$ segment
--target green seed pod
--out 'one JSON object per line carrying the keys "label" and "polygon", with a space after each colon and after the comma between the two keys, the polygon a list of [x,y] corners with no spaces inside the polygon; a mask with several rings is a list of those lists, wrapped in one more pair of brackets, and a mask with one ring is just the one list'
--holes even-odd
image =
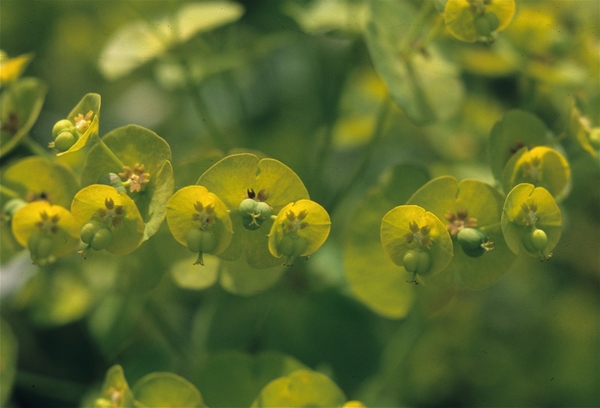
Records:
{"label": "green seed pod", "polygon": [[71,147],[77,142],[77,138],[72,132],[68,131],[62,131],[56,138],[54,144],[55,148],[61,152],[67,151]]}
{"label": "green seed pod", "polygon": [[429,253],[425,251],[417,250],[408,250],[405,254],[403,258],[403,265],[406,271],[410,273],[418,273],[422,274],[428,271],[431,264],[431,259]]}
{"label": "green seed pod", "polygon": [[239,208],[239,212],[243,215],[251,214],[254,213],[257,206],[258,202],[252,199],[248,198],[246,198],[240,203]]}
{"label": "green seed pod", "polygon": [[474,17],[474,23],[475,29],[479,35],[484,37],[488,37],[499,27],[500,23],[499,19],[495,14],[491,13],[487,13],[482,15],[478,15]]}
{"label": "green seed pod", "polygon": [[255,213],[263,215],[261,216],[265,218],[265,219],[270,217],[271,213],[271,208],[267,203],[263,202],[257,202],[256,208],[255,209]]}
{"label": "green seed pod", "polygon": [[51,238],[44,234],[36,233],[29,238],[27,246],[31,253],[32,258],[34,262],[40,259],[45,259],[49,257],[52,253],[53,249],[53,243]]}
{"label": "green seed pod", "polygon": [[546,233],[541,229],[536,228],[530,233],[528,237],[532,248],[538,251],[543,251],[546,247],[548,243],[548,238]]}
{"label": "green seed pod", "polygon": [[302,255],[305,251],[307,247],[308,243],[306,239],[297,235],[295,237],[291,234],[287,234],[283,236],[283,237],[278,247],[280,254],[289,257],[297,257]]}
{"label": "green seed pod", "polygon": [[406,271],[410,273],[415,273],[418,267],[419,263],[419,256],[417,251],[413,250],[408,250],[405,254],[403,258],[403,265]]}
{"label": "green seed pod", "polygon": [[458,232],[457,237],[458,241],[462,248],[466,251],[474,251],[481,247],[482,244],[489,239],[486,233],[476,228],[463,228]]}
{"label": "green seed pod", "polygon": [[52,134],[53,138],[57,138],[58,135],[64,131],[68,131],[70,132],[73,128],[74,130],[74,125],[68,120],[66,118],[55,123],[52,130]]}
{"label": "green seed pod", "polygon": [[125,193],[127,192],[122,180],[117,174],[113,173],[105,173],[98,179],[97,184],[101,184],[108,185],[113,187],[120,193]]}
{"label": "green seed pod", "polygon": [[19,198],[13,198],[8,201],[3,207],[2,211],[6,216],[11,217],[20,209],[27,204],[25,201]]}
{"label": "green seed pod", "polygon": [[471,249],[467,249],[463,248],[463,252],[468,256],[470,257],[477,258],[483,255],[486,251],[482,246],[477,247],[479,248]]}
{"label": "green seed pod", "polygon": [[104,228],[104,225],[100,222],[95,220],[91,220],[83,226],[80,233],[80,237],[81,241],[87,244],[91,244],[93,238],[95,234],[99,229]]}
{"label": "green seed pod", "polygon": [[112,239],[112,232],[108,228],[104,227],[97,230],[92,239],[90,245],[94,250],[99,251],[105,249],[111,243]]}
{"label": "green seed pod", "polygon": [[189,231],[186,236],[186,241],[187,245],[191,252],[197,253],[201,251],[200,250],[202,245],[202,232],[199,228],[194,228]]}

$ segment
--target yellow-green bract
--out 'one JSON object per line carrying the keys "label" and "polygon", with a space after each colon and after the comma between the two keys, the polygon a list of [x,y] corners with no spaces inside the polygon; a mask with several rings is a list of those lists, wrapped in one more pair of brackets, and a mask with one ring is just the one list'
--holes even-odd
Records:
{"label": "yellow-green bract", "polygon": [[530,183],[548,190],[557,200],[565,196],[569,192],[571,181],[571,177],[569,164],[565,158],[557,151],[551,148],[543,146],[539,146],[531,149],[525,147],[521,149],[513,155],[506,165],[502,175],[503,188],[507,192],[520,183]]}
{"label": "yellow-green bract", "polygon": [[[526,183],[522,183],[513,188],[506,198],[501,220],[502,230],[507,244],[513,253],[519,254],[522,248],[531,256],[547,259],[551,256],[551,252],[559,241],[561,233],[562,217],[560,210],[551,194],[546,189]],[[543,230],[546,236],[544,249],[539,247],[540,239],[531,237],[537,228]]]}
{"label": "yellow-green bract", "polygon": [[[278,258],[284,255],[289,256],[307,256],[315,252],[325,241],[329,234],[331,222],[329,215],[323,207],[311,200],[303,199],[289,204],[280,210],[270,230],[268,243],[271,254]],[[286,235],[294,235],[306,241],[306,246],[302,248],[299,254],[288,254],[281,251],[281,243]]]}
{"label": "yellow-green bract", "polygon": [[84,188],[78,192],[72,202],[71,209],[80,230],[89,220],[96,220],[102,222],[112,233],[111,243],[105,247],[106,251],[118,255],[124,255],[132,252],[139,247],[142,241],[144,232],[144,223],[135,202],[124,193],[120,193],[111,186],[95,184]]}
{"label": "yellow-green bract", "polygon": [[471,42],[477,41],[481,36],[485,36],[478,24],[479,20],[477,17],[491,15],[495,15],[494,24],[489,29],[488,36],[492,32],[502,31],[509,25],[515,13],[516,6],[514,0],[491,0],[487,1],[481,0],[448,0],[445,7],[444,13],[444,17],[448,31],[455,37],[462,41]]}
{"label": "yellow-green bract", "polygon": [[87,145],[90,137],[98,133],[99,125],[99,116],[100,112],[101,98],[99,94],[89,93],[84,96],[68,115],[67,118],[73,125],[79,135],[77,140],[65,151],[60,151],[57,155],[59,156],[77,151],[81,149]]}
{"label": "yellow-green bract", "polygon": [[75,251],[79,243],[79,226],[71,213],[64,207],[52,205],[45,201],[36,201],[25,206],[15,213],[12,219],[12,233],[21,246],[27,247],[31,246],[31,255],[34,263],[46,263]]}
{"label": "yellow-green bract", "polygon": [[419,250],[429,252],[431,263],[427,271],[420,272],[421,275],[433,275],[442,271],[450,262],[453,256],[453,246],[451,237],[443,224],[435,215],[416,205],[403,205],[394,208],[383,217],[381,225],[381,242],[386,253],[395,264],[404,267],[404,256],[408,250]]}
{"label": "yellow-green bract", "polygon": [[[183,245],[187,246],[186,237],[190,230],[199,228],[202,229],[209,228],[214,231],[217,241],[216,245],[210,254],[217,254],[225,250],[229,245],[231,241],[233,233],[232,223],[225,205],[218,197],[203,186],[187,186],[177,191],[170,199],[167,205],[167,222],[170,230],[176,240]],[[200,216],[202,213],[206,213],[206,208],[211,208],[210,213],[213,214],[212,221],[208,220],[204,220],[208,224],[203,226],[203,221]]]}

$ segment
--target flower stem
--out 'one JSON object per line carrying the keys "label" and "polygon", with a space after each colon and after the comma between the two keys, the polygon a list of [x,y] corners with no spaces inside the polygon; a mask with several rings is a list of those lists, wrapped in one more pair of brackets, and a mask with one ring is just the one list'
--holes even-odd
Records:
{"label": "flower stem", "polygon": [[0,186],[0,194],[8,196],[12,198],[21,198],[21,195],[15,191],[5,186],[1,185]]}
{"label": "flower stem", "polygon": [[370,162],[376,146],[383,135],[385,125],[391,111],[392,103],[390,96],[387,93],[383,102],[382,102],[369,144],[365,148],[360,164],[356,168],[354,173],[345,186],[336,193],[329,202],[327,207],[328,211],[333,211],[339,203],[349,192],[365,172]]}
{"label": "flower stem", "polygon": [[112,159],[114,163],[118,165],[120,169],[123,169],[125,166],[120,160],[112,151],[102,140],[96,133],[96,138],[98,143],[100,146],[108,156]]}

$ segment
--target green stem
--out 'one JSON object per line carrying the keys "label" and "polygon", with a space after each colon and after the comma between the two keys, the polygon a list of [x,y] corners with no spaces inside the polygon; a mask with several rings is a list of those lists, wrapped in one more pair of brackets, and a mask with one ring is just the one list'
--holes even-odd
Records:
{"label": "green stem", "polygon": [[0,194],[8,196],[12,198],[22,198],[20,194],[13,190],[5,186],[1,185],[0,186]]}
{"label": "green stem", "polygon": [[381,105],[373,133],[368,145],[366,146],[360,163],[356,168],[354,173],[345,186],[336,193],[330,201],[327,207],[329,211],[333,211],[339,203],[349,192],[356,184],[357,182],[366,171],[373,155],[376,145],[383,135],[385,125],[391,111],[392,101],[389,95],[386,95],[384,100]]}
{"label": "green stem", "polygon": [[86,392],[87,387],[77,383],[66,380],[51,378],[41,375],[22,371],[18,371],[15,379],[16,386],[38,394],[54,398],[66,402],[70,402],[79,403],[83,394]]}
{"label": "green stem", "polygon": [[108,156],[112,159],[114,163],[118,165],[120,169],[123,169],[125,166],[120,160],[112,151],[102,140],[96,133],[96,138],[98,143],[100,146]]}
{"label": "green stem", "polygon": [[40,144],[33,140],[31,138],[29,135],[27,135],[21,139],[21,143],[29,149],[35,155],[43,157],[47,157],[50,155],[49,154],[48,150],[44,149]]}
{"label": "green stem", "polygon": [[225,136],[220,130],[218,126],[210,114],[207,106],[204,100],[200,94],[200,87],[197,86],[193,78],[191,68],[188,63],[184,62],[183,64],[185,68],[184,70],[186,78],[188,92],[202,121],[208,130],[209,135],[217,147],[225,153],[230,150],[231,146]]}

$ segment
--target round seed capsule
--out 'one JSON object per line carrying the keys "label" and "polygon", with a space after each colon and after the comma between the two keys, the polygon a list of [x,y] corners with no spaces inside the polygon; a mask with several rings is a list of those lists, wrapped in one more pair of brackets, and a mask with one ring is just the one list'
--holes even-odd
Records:
{"label": "round seed capsule", "polygon": [[61,133],[64,131],[71,131],[74,127],[72,123],[68,120],[66,118],[55,123],[52,130],[52,134],[53,138],[55,138]]}
{"label": "round seed capsule", "polygon": [[464,228],[459,231],[457,235],[457,239],[463,250],[468,251],[472,251],[481,248],[481,244],[489,239],[486,233],[478,229],[474,228]]}
{"label": "round seed capsule", "polygon": [[210,253],[216,248],[217,242],[216,235],[213,230],[200,230],[202,234],[201,235],[201,244],[199,252],[206,253]]}
{"label": "round seed capsule", "polygon": [[496,30],[500,24],[500,22],[498,18],[495,14],[491,13],[487,13],[483,15],[479,15],[475,16],[474,21],[475,29],[480,36],[486,37],[490,36],[492,32]]}
{"label": "round seed capsule", "polygon": [[194,228],[189,231],[186,236],[186,243],[191,252],[195,253],[200,252],[200,249],[202,245],[202,234],[200,229],[196,228]]}
{"label": "round seed capsule", "polygon": [[255,214],[259,214],[266,219],[266,218],[270,217],[271,213],[271,208],[267,203],[263,202],[257,202],[255,210]]}
{"label": "round seed capsule", "polygon": [[254,213],[257,206],[258,202],[252,199],[248,198],[247,198],[243,200],[242,201],[239,206],[239,210],[242,215],[252,213]]}
{"label": "round seed capsule", "polygon": [[28,241],[28,249],[30,250],[33,260],[42,259],[49,257],[52,253],[53,247],[53,243],[51,238],[44,234],[38,233],[31,236]]}
{"label": "round seed capsule", "polygon": [[306,249],[308,243],[306,239],[302,237],[298,236],[294,236],[290,234],[285,234],[280,242],[278,246],[279,254],[290,257],[297,257],[302,255]]}
{"label": "round seed capsule", "polygon": [[100,222],[95,220],[91,220],[83,226],[80,232],[80,237],[81,241],[87,244],[91,244],[91,242],[96,232],[105,226]]}
{"label": "round seed capsule", "polygon": [[76,143],[77,138],[72,132],[68,131],[63,131],[56,137],[54,145],[58,151],[62,152],[66,151]]}
{"label": "round seed capsule", "polygon": [[94,250],[99,251],[105,249],[111,243],[112,237],[112,232],[108,228],[104,227],[97,230],[92,239],[90,245]]}
{"label": "round seed capsule", "polygon": [[403,265],[406,271],[410,273],[415,273],[417,270],[419,263],[419,256],[418,251],[412,250],[408,250],[405,254],[403,258]]}
{"label": "round seed capsule", "polygon": [[537,228],[531,232],[530,237],[529,236],[531,245],[535,250],[539,251],[543,251],[546,247],[548,243],[548,239],[547,234],[542,230]]}

